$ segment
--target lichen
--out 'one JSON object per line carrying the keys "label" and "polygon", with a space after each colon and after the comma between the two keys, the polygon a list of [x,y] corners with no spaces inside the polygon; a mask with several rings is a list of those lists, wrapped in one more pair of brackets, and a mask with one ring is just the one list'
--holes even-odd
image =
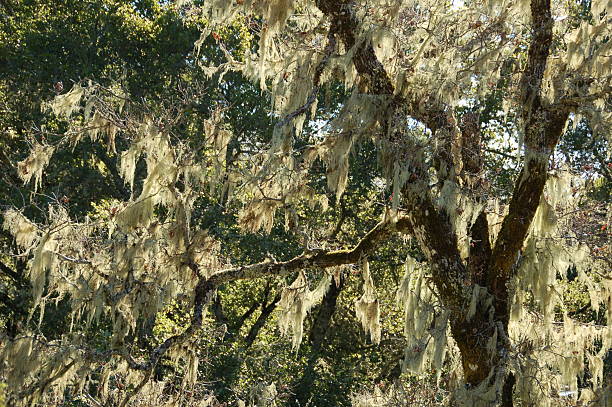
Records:
{"label": "lichen", "polygon": [[370,335],[371,342],[378,345],[381,339],[382,329],[380,321],[380,307],[378,299],[376,295],[374,284],[369,269],[369,263],[367,259],[363,259],[362,264],[363,290],[363,294],[355,303],[355,309],[357,318],[361,323],[366,333]]}
{"label": "lichen", "polygon": [[297,350],[302,342],[303,334],[303,324],[307,314],[314,306],[321,302],[328,290],[332,281],[332,276],[326,273],[320,281],[316,288],[311,291],[308,286],[308,282],[304,273],[304,271],[300,271],[297,277],[291,285],[282,290],[281,298],[278,304],[280,310],[279,323],[282,334],[292,333],[292,345],[293,349]]}
{"label": "lichen", "polygon": [[404,321],[405,325],[404,332],[407,341],[404,356],[403,369],[416,374],[423,374],[428,367],[433,367],[439,379],[448,348],[448,324],[449,312],[438,304],[432,290],[429,286],[429,279],[426,274],[426,268],[422,265],[417,263],[415,259],[409,256],[406,260],[405,267],[405,273],[396,296],[396,301],[404,307]]}
{"label": "lichen", "polygon": [[34,177],[34,186],[36,192],[42,185],[42,174],[44,170],[48,165],[55,150],[53,146],[45,145],[38,143],[36,143],[30,152],[30,154],[25,160],[18,162],[18,175],[24,182],[26,185]]}

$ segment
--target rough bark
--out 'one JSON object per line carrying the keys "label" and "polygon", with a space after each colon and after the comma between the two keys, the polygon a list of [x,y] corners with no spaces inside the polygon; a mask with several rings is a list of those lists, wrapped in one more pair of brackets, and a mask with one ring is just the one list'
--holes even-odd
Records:
{"label": "rough bark", "polygon": [[504,219],[492,253],[492,260],[488,280],[488,286],[496,299],[495,309],[497,318],[507,326],[509,315],[509,295],[508,282],[514,271],[513,267],[521,249],[538,206],[547,178],[548,165],[549,159],[561,135],[569,114],[568,109],[558,106],[544,106],[541,93],[542,80],[549,54],[553,33],[553,22],[550,9],[550,0],[531,0],[532,28],[532,40],[529,48],[527,65],[521,80],[522,90],[522,118],[524,127],[525,149],[525,162],[518,178],[510,201],[508,214]]}

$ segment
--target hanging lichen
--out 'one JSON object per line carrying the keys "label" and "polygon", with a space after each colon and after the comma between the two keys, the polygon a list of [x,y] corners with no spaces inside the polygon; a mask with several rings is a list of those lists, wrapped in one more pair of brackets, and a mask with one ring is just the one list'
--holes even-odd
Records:
{"label": "hanging lichen", "polygon": [[31,222],[20,212],[14,209],[9,209],[3,213],[4,221],[3,225],[4,229],[9,231],[15,238],[17,244],[23,249],[28,250],[32,248],[34,242],[39,238],[39,234],[35,224]]}
{"label": "hanging lichen", "polygon": [[34,187],[36,191],[42,184],[42,175],[43,171],[49,163],[54,151],[54,147],[37,143],[36,143],[32,149],[29,156],[24,160],[18,163],[18,176],[27,184],[34,177]]}
{"label": "hanging lichen", "polygon": [[355,309],[357,318],[361,323],[365,332],[370,335],[371,342],[375,344],[380,344],[382,329],[380,319],[380,306],[376,294],[374,284],[369,271],[369,263],[367,259],[363,259],[362,264],[363,290],[363,294],[355,303]]}
{"label": "hanging lichen", "polygon": [[351,134],[347,134],[343,135],[339,135],[326,154],[327,172],[327,180],[328,186],[331,190],[336,192],[336,199],[339,200],[345,190],[348,180],[349,155],[351,150],[353,140]]}
{"label": "hanging lichen", "polygon": [[404,307],[404,333],[407,340],[402,368],[415,374],[423,374],[428,367],[435,369],[438,380],[439,380],[449,347],[448,343],[448,325],[449,311],[441,307],[430,287],[425,267],[409,256],[406,260],[405,267],[405,273],[397,292],[396,301]]}
{"label": "hanging lichen", "polygon": [[[601,290],[593,290],[594,283],[589,275],[602,266],[590,259],[588,247],[556,237],[561,232],[571,234],[564,219],[557,216],[557,211],[568,211],[577,204],[579,197],[572,193],[572,183],[579,182],[571,177],[566,170],[550,178],[533,222],[530,234],[522,254],[518,279],[520,283],[516,289],[510,326],[510,337],[517,346],[529,346],[525,353],[532,356],[516,359],[514,369],[520,379],[517,384],[522,400],[545,406],[553,405],[549,394],[562,392],[576,399],[582,393],[581,399],[592,397],[602,389],[602,359],[612,344],[609,328],[577,323],[565,314],[563,322],[555,321],[555,309],[563,303],[563,285],[558,282],[559,276],[565,278],[571,267],[577,271],[579,281],[588,287],[592,306],[596,309],[603,302],[609,302],[610,286],[600,285]],[[578,381],[588,369],[591,375],[591,389],[578,390]],[[538,311],[537,317],[524,311],[524,301],[531,295]],[[559,370],[549,368],[556,365]]]}
{"label": "hanging lichen", "polygon": [[462,258],[467,258],[469,254],[469,249],[471,244],[468,232],[483,208],[485,204],[473,202],[475,201],[461,192],[459,186],[453,181],[447,179],[444,183],[439,195],[439,204],[448,214],[454,230],[457,235],[458,245],[460,252]]}
{"label": "hanging lichen", "polygon": [[69,92],[57,96],[46,106],[51,109],[56,116],[58,116],[67,118],[73,115],[80,107],[81,100],[85,94],[85,88],[80,85],[82,84],[76,83]]}
{"label": "hanging lichen", "polygon": [[282,295],[278,305],[281,310],[279,318],[279,324],[282,334],[292,333],[292,349],[298,349],[302,341],[303,335],[303,326],[304,320],[308,312],[316,305],[322,301],[330,286],[332,279],[331,275],[326,273],[314,290],[310,291],[306,277],[303,271],[300,271],[299,275],[291,285],[283,289]]}
{"label": "hanging lichen", "polygon": [[[18,164],[19,177],[39,191],[43,172],[55,150],[88,138],[93,143],[104,142],[112,153],[119,138],[119,175],[132,191],[131,198],[94,207],[84,220],[70,217],[62,205],[52,205],[37,224],[16,210],[5,211],[4,225],[30,260],[25,273],[33,289],[33,302],[42,320],[47,301],[64,301],[70,308],[70,332],[49,341],[35,333],[2,342],[3,373],[12,391],[31,396],[24,402],[46,405],[69,389],[100,389],[101,405],[128,403],[118,388],[141,389],[151,395],[149,405],[170,405],[161,387],[145,382],[152,371],[146,358],[128,343],[143,322],[175,302],[192,305],[202,297],[198,281],[211,278],[226,262],[213,235],[191,224],[192,211],[201,211],[221,193],[223,211],[239,208],[237,225],[248,232],[269,232],[284,217],[287,231],[306,241],[320,232],[297,227],[307,209],[327,208],[327,196],[315,188],[313,164],[320,160],[327,166],[327,184],[339,202],[349,185],[351,155],[360,143],[372,141],[379,150],[380,177],[392,186],[393,220],[398,220],[403,205],[434,195],[432,206],[448,219],[458,244],[460,262],[467,259],[473,242],[467,232],[486,205],[480,202],[492,189],[476,199],[458,179],[462,162],[443,163],[438,174],[431,164],[437,151],[447,146],[439,140],[453,138],[458,129],[452,115],[503,90],[500,115],[514,121],[519,115],[517,77],[526,72],[529,44],[540,32],[530,29],[530,1],[449,2],[440,0],[351,2],[285,0],[240,1],[204,1],[197,20],[205,26],[196,51],[212,33],[223,64],[203,67],[202,74],[222,82],[230,70],[258,83],[272,107],[267,119],[278,122],[269,133],[253,136],[227,124],[219,109],[205,122],[201,139],[184,129],[159,113],[161,106],[145,105],[133,110],[123,108],[128,99],[115,85],[108,89],[92,84],[78,84],[46,105],[61,119],[72,119],[65,137],[50,146],[34,143],[30,156]],[[504,368],[491,372],[480,387],[459,390],[456,400],[468,405],[491,405],[497,401],[506,369],[514,372],[522,404],[546,405],[556,391],[581,392],[580,400],[594,399],[604,385],[603,361],[612,341],[612,328],[575,323],[563,307],[563,284],[558,284],[572,266],[596,311],[606,309],[608,324],[612,318],[612,285],[602,264],[589,258],[589,251],[563,220],[573,201],[566,192],[582,186],[557,173],[551,177],[513,271],[517,277],[507,285],[514,294],[509,336],[496,326],[485,342],[486,354],[499,356]],[[587,117],[594,135],[608,134],[611,113],[605,109],[609,93],[610,49],[609,2],[593,2],[589,19],[564,18],[563,12],[576,12],[561,3],[553,5],[554,44],[542,75],[541,101],[547,113],[567,109]],[[440,303],[425,267],[408,258],[398,297],[405,311],[405,370],[422,374],[430,365],[440,372],[447,350],[453,348],[448,332],[449,311]],[[333,277],[327,273],[313,291],[303,269],[281,297],[281,330],[292,335],[294,349],[302,342],[305,315],[324,297]],[[362,261],[363,295],[355,303],[357,317],[374,344],[381,340],[380,307],[367,260]],[[199,367],[195,343],[177,341],[163,357],[184,368],[183,387],[195,384]],[[249,43],[240,56],[214,31],[239,17],[248,22]],[[468,282],[463,300],[465,321],[473,323],[480,308],[492,308],[487,288]],[[108,351],[87,350],[82,343],[98,320],[109,324]],[[491,242],[495,244],[504,212],[505,196],[490,200],[486,208]],[[276,388],[266,383],[259,386],[251,404],[275,404]],[[379,389],[372,398],[361,398],[362,405],[384,404],[390,399]],[[332,96],[323,110],[317,106],[327,85]],[[578,381],[588,369],[590,389],[578,389]],[[456,383],[461,371],[455,359],[451,364]],[[218,59],[200,55],[192,65]],[[196,199],[204,195],[208,203],[195,207]],[[306,121],[319,128],[304,133]],[[513,137],[513,127],[503,129],[503,136]],[[459,157],[457,144],[450,151],[453,160]],[[266,272],[276,262],[257,265]],[[235,80],[222,85],[230,92]]]}

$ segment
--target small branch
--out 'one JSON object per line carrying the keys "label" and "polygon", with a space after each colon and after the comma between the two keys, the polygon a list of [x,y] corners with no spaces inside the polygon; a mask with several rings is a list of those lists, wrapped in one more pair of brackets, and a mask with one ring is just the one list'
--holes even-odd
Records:
{"label": "small branch", "polygon": [[341,230],[344,223],[347,217],[347,215],[348,211],[346,207],[346,203],[345,199],[343,199],[345,195],[343,194],[340,201],[340,216],[338,221],[334,229],[327,238],[330,240],[336,239],[337,236]]}
{"label": "small branch", "polygon": [[516,156],[494,149],[489,148],[485,148],[484,151],[495,154],[500,155],[504,157],[509,159],[516,160],[517,158]]}
{"label": "small branch", "polygon": [[21,282],[23,281],[23,277],[21,276],[15,271],[2,262],[0,262],[0,271],[1,271],[5,274],[10,277],[21,286]]}
{"label": "small branch", "polygon": [[84,259],[74,258],[63,255],[57,252],[51,252],[56,255],[61,259],[72,263],[81,264],[87,264],[92,265],[91,261]]}
{"label": "small branch", "polygon": [[29,396],[34,400],[36,393],[40,394],[44,393],[45,389],[55,381],[59,379],[71,369],[75,364],[77,360],[72,360],[71,362],[65,365],[60,369],[58,370],[56,374],[43,380],[42,378],[40,381],[19,393],[21,397],[25,398]]}
{"label": "small branch", "polygon": [[280,296],[278,293],[272,300],[270,304],[267,305],[263,302],[261,313],[255,322],[252,326],[245,340],[245,348],[249,348],[254,342],[258,334],[261,329],[265,324],[267,320],[276,307],[279,300],[280,300]]}
{"label": "small branch", "polygon": [[117,165],[113,161],[105,152],[96,147],[93,148],[93,153],[105,166],[108,170],[111,176],[114,185],[121,198],[125,200],[129,199],[131,194],[130,190],[126,187],[123,179],[120,175],[117,169]]}
{"label": "small branch", "polygon": [[584,105],[586,103],[593,102],[593,101],[607,97],[612,93],[612,87],[608,86],[602,90],[594,93],[581,96],[571,96],[561,98],[558,103],[559,107],[564,107],[577,108]]}
{"label": "small branch", "polygon": [[101,403],[92,396],[86,391],[82,392],[87,399],[87,400],[96,407],[104,407]]}
{"label": "small branch", "polygon": [[183,333],[175,335],[167,339],[155,349],[151,353],[149,359],[145,362],[140,363],[135,360],[126,352],[122,352],[121,355],[132,369],[145,371],[152,370],[157,364],[166,351],[175,345],[182,343],[201,328],[203,320],[204,307],[210,300],[211,294],[215,287],[204,278],[200,278],[195,289],[195,297],[194,301],[193,314],[191,318],[191,324]]}

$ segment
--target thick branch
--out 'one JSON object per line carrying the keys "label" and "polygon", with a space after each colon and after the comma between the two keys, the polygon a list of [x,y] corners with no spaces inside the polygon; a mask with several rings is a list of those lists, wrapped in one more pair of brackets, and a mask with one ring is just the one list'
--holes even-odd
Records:
{"label": "thick branch", "polygon": [[548,58],[550,51],[550,47],[553,35],[553,22],[550,7],[550,0],[531,0],[531,9],[532,39],[529,47],[527,63],[520,82],[522,91],[522,116],[526,123],[530,123],[534,118],[533,114],[538,112],[541,107],[541,91],[542,81]]}
{"label": "thick branch", "polygon": [[326,250],[310,251],[286,261],[266,261],[250,265],[227,269],[219,271],[210,276],[209,281],[213,286],[218,286],[223,283],[236,280],[287,275],[296,270],[313,267],[326,268],[340,265],[357,263],[360,259],[376,250],[380,243],[384,241],[395,232],[408,232],[409,223],[407,218],[401,218],[397,221],[385,220],[381,221],[362,238],[352,249],[344,250]]}
{"label": "thick branch", "polygon": [[440,128],[445,127],[448,119],[445,107],[441,104],[427,99],[423,105],[423,96],[419,94],[409,95],[403,98],[395,94],[395,89],[383,65],[378,59],[371,43],[367,41],[358,42],[355,33],[359,32],[359,23],[353,6],[353,2],[345,0],[340,1],[332,0],[319,0],[316,5],[323,13],[329,16],[341,39],[345,45],[346,50],[357,46],[352,61],[356,70],[362,78],[367,79],[369,93],[377,95],[388,95],[394,97],[394,105],[408,105],[410,109],[409,114],[427,125],[433,133]]}
{"label": "thick branch", "polygon": [[31,400],[35,400],[37,396],[43,394],[45,391],[52,383],[61,378],[76,364],[76,360],[72,360],[72,361],[63,366],[53,375],[49,377],[45,378],[33,385],[28,389],[20,394],[24,396],[31,396]]}
{"label": "thick branch", "polygon": [[461,319],[464,312],[464,308],[469,301],[471,291],[466,284],[467,275],[465,266],[461,258],[458,248],[457,235],[453,230],[448,214],[444,211],[439,210],[435,207],[429,194],[422,186],[407,185],[402,192],[409,197],[404,204],[409,208],[411,227],[421,249],[428,259],[431,265],[433,281],[446,306]]}
{"label": "thick branch", "polygon": [[471,237],[469,258],[468,259],[468,272],[472,282],[481,286],[485,286],[485,281],[491,257],[491,246],[489,236],[489,228],[486,211],[483,210],[479,215],[474,223],[470,228],[470,237]]}
{"label": "thick branch", "polygon": [[560,105],[569,108],[578,108],[594,101],[608,97],[612,94],[612,86],[607,86],[602,89],[598,91],[589,94],[581,95],[574,95],[561,98],[559,102]]}
{"label": "thick branch", "polygon": [[248,310],[243,313],[240,317],[236,324],[232,327],[232,331],[235,333],[239,332],[242,327],[248,318],[256,311],[259,306],[263,304],[258,301],[255,301]]}
{"label": "thick branch", "polygon": [[367,42],[356,44],[355,32],[358,32],[359,22],[352,6],[352,2],[344,0],[340,1],[332,0],[320,0],[316,3],[320,10],[331,18],[332,24],[337,30],[347,49],[357,46],[353,61],[356,69],[359,74],[368,79],[371,93],[376,94],[393,95],[394,89],[390,79],[384,67],[377,57],[371,44]]}
{"label": "thick branch", "polygon": [[489,277],[489,287],[498,300],[496,312],[503,321],[507,321],[508,313],[508,290],[506,285],[511,273],[513,265],[526,237],[530,225],[537,210],[547,177],[548,163],[551,154],[559,139],[570,111],[559,107],[545,107],[542,103],[541,92],[542,80],[550,50],[553,25],[550,9],[550,0],[532,0],[531,7],[533,36],[528,53],[528,60],[521,82],[523,88],[522,103],[522,116],[525,128],[525,163],[517,181],[510,201],[508,214],[504,219],[492,253],[492,264]]}

